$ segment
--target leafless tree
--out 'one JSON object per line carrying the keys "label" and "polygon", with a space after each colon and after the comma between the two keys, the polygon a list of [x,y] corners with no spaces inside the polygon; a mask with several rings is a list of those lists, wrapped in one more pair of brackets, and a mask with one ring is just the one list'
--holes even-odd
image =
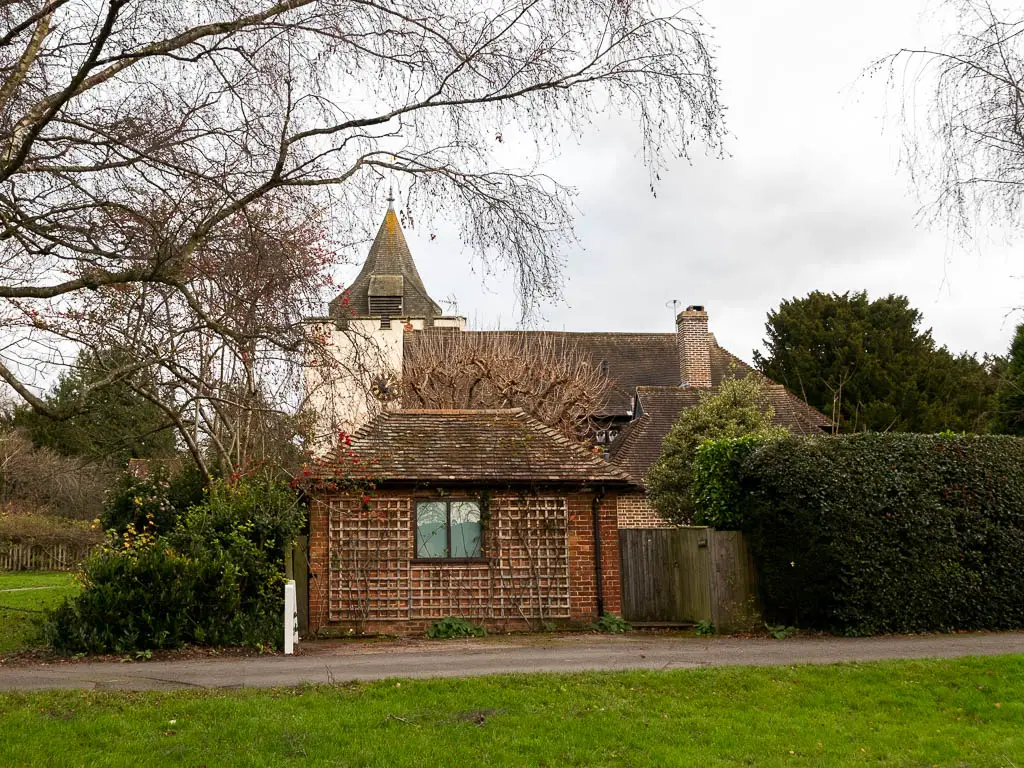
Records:
{"label": "leafless tree", "polygon": [[160,374],[151,392],[198,461],[211,452],[228,463],[232,454],[211,424],[227,424],[225,407],[284,407],[303,345],[302,316],[317,313],[332,268],[368,236],[385,177],[402,181],[406,223],[444,215],[461,221],[465,243],[481,258],[513,270],[526,312],[559,290],[560,247],[570,235],[569,191],[536,170],[531,157],[582,129],[593,114],[617,109],[638,121],[644,159],[654,179],[667,156],[687,154],[696,139],[717,151],[723,134],[717,79],[702,20],[691,8],[665,12],[661,0],[400,0],[394,3],[358,0],[11,0],[0,12],[0,378],[37,409],[47,412],[38,388],[52,377],[53,366],[76,349],[122,343],[137,351],[136,359],[107,376],[113,382],[143,369]]}
{"label": "leafless tree", "polygon": [[18,429],[0,429],[0,518],[6,513],[41,514],[81,520],[92,520],[100,515],[105,491],[109,483],[108,473],[105,468],[76,457],[62,456],[47,448],[34,446],[28,436]]}
{"label": "leafless tree", "polygon": [[1024,188],[1024,15],[1018,5],[1004,10],[988,0],[947,0],[940,8],[950,12],[958,30],[937,49],[904,49],[878,63],[903,96],[902,123],[904,139],[904,160],[915,183],[929,202],[926,210],[966,236],[980,223],[1018,228]]}
{"label": "leafless tree", "polygon": [[423,334],[412,340],[404,361],[402,377],[403,408],[471,409],[519,407],[570,439],[584,441],[592,437],[594,419],[604,407],[610,386],[609,378],[575,347],[555,334],[502,332],[436,332]]}

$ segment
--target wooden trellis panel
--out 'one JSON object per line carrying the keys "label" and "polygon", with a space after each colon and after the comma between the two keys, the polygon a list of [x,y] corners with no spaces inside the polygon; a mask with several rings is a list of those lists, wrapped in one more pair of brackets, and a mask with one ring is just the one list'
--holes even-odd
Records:
{"label": "wooden trellis panel", "polygon": [[565,498],[503,498],[492,505],[490,523],[494,558],[492,562],[493,578],[492,617],[497,618],[561,619],[570,617],[568,530],[568,513]]}
{"label": "wooden trellis panel", "polygon": [[489,605],[491,598],[491,568],[487,563],[460,565],[415,565],[411,567],[409,610],[410,618],[437,619],[452,616],[481,619],[489,617]]}
{"label": "wooden trellis panel", "polygon": [[400,619],[408,617],[409,559],[411,541],[409,500],[400,498],[378,498],[369,503],[369,510],[363,510],[361,501],[354,499],[340,499],[332,502],[329,511],[330,571],[329,615],[331,621],[357,621],[379,619]]}

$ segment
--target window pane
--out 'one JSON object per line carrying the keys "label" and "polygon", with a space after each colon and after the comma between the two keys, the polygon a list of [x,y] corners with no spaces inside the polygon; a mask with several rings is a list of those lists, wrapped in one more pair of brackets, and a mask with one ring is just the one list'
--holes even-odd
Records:
{"label": "window pane", "polygon": [[447,557],[446,546],[446,502],[418,502],[417,507],[417,557],[424,558],[440,558]]}
{"label": "window pane", "polygon": [[475,502],[451,502],[451,537],[452,551],[451,556],[455,558],[481,558],[481,519],[479,505]]}

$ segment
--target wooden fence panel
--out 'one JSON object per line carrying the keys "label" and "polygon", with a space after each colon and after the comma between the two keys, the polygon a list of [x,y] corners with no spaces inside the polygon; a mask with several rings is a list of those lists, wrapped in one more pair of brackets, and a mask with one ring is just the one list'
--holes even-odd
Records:
{"label": "wooden fence panel", "polygon": [[85,547],[62,544],[45,545],[41,544],[19,544],[8,542],[0,542],[0,571],[44,570],[49,571],[68,571],[75,570],[79,563],[91,552],[92,546]]}
{"label": "wooden fence panel", "polygon": [[684,527],[673,529],[621,529],[619,533],[623,615],[626,620],[640,624],[691,624],[700,621],[711,621],[720,633],[746,630],[757,618],[756,578],[753,563],[741,533],[700,527]]}
{"label": "wooden fence panel", "polygon": [[745,539],[741,532],[712,530],[708,540],[708,548],[710,565],[709,576],[711,595],[711,619],[718,632],[737,632],[748,631],[759,626],[761,622],[757,590],[755,565]]}

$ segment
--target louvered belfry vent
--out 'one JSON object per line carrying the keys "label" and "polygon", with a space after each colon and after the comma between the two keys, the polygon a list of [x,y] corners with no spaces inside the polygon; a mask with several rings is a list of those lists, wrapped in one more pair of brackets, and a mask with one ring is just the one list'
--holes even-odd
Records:
{"label": "louvered belfry vent", "polygon": [[393,317],[401,315],[402,311],[402,296],[369,296],[369,311],[370,315],[377,316]]}

